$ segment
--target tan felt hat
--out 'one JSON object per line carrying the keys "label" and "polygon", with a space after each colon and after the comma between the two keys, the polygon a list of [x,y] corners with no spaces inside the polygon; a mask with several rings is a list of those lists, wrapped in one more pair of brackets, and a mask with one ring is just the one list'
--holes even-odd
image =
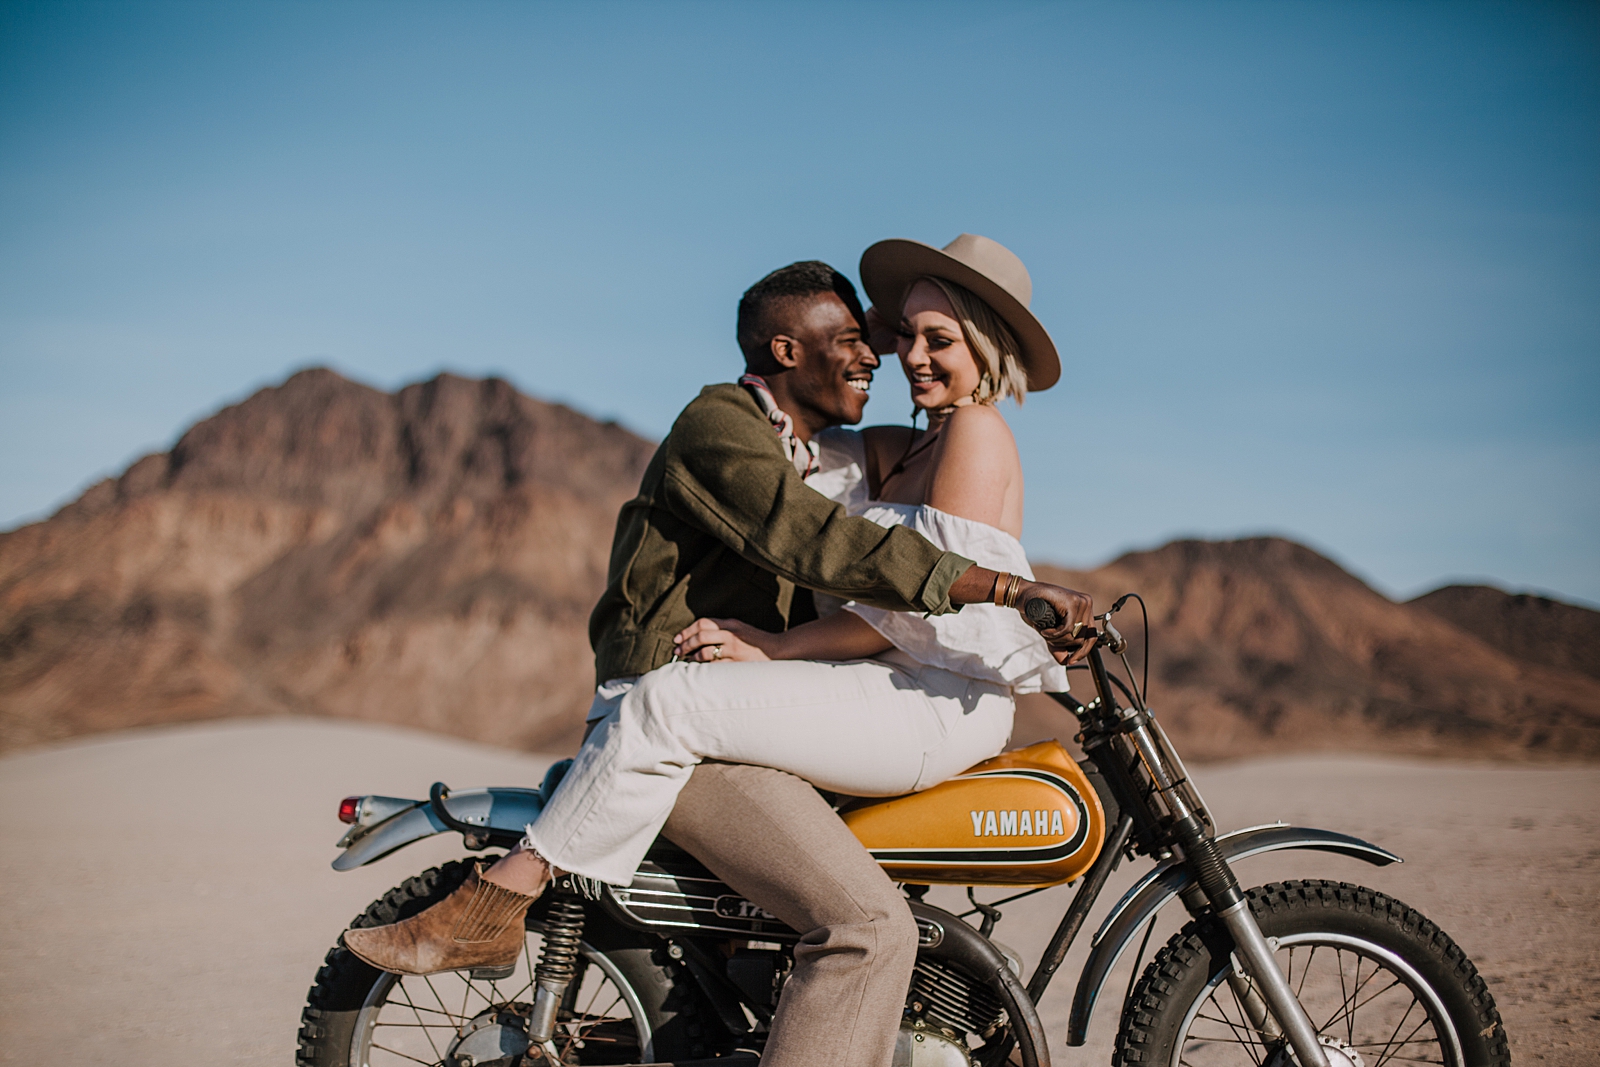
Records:
{"label": "tan felt hat", "polygon": [[1031,279],[1020,258],[996,241],[979,235],[962,234],[941,250],[920,242],[903,239],[890,239],[875,243],[864,252],[860,264],[860,278],[871,303],[892,320],[898,316],[909,287],[918,277],[929,276],[953,282],[980,297],[1009,326],[1021,348],[1021,361],[1031,393],[1052,387],[1060,378],[1060,360],[1049,334],[1030,311]]}

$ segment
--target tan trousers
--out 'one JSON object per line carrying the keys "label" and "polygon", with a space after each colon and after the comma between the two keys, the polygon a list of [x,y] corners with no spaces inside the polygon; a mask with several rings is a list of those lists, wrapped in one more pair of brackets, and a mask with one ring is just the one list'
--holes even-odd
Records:
{"label": "tan trousers", "polygon": [[782,992],[761,1067],[889,1067],[917,949],[917,928],[903,895],[811,785],[792,774],[761,766],[706,761],[696,767],[663,829],[665,836],[692,854],[735,890],[803,934],[795,950],[795,967]]}

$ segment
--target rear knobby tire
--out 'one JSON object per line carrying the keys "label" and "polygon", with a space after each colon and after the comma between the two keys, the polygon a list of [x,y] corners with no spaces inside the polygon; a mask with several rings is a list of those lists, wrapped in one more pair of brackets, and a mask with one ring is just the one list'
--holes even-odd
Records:
{"label": "rear knobby tire", "polygon": [[[697,999],[664,956],[663,949],[594,915],[593,908],[584,939],[586,952],[602,954],[614,973],[641,1009],[643,1028],[632,1023],[632,1008],[618,1009],[628,1020],[620,1024],[625,1047],[631,1030],[651,1035],[654,1059],[673,1059],[701,1052],[696,1013]],[[329,951],[310,991],[302,1015],[296,1063],[301,1067],[361,1067],[368,1063],[368,1039],[360,1034],[362,1010],[395,979],[359,960],[339,942]],[[459,860],[424,871],[384,894],[350,924],[355,928],[385,925],[410,917],[446,897],[463,883],[471,868],[471,861]],[[452,981],[474,1008],[488,1007],[482,995],[519,999],[514,991],[531,976],[527,951],[518,964],[519,977],[493,986],[477,981],[470,990],[464,973],[434,977],[435,985]],[[577,1064],[616,1062],[619,1049],[608,1051],[601,1040],[593,1040],[583,1049],[570,1050],[569,1057]],[[539,905],[529,915],[529,928],[538,930]],[[536,952],[539,938],[530,936],[530,949]],[[384,1058],[378,1053],[370,1061],[374,1067]],[[596,972],[596,976],[609,982],[613,976]],[[409,983],[425,983],[425,979],[405,979]],[[453,1007],[454,995],[443,998]],[[628,1049],[630,1060],[638,1051]]]}
{"label": "rear knobby tire", "polygon": [[[1445,1063],[1449,1067],[1504,1067],[1510,1063],[1507,1040],[1495,1003],[1476,967],[1439,927],[1405,904],[1372,889],[1328,881],[1290,881],[1248,890],[1249,903],[1265,936],[1279,940],[1277,956],[1318,1031],[1338,1048],[1355,1049],[1366,1067],[1421,1062]],[[1171,938],[1146,969],[1124,1009],[1113,1062],[1120,1067],[1162,1067],[1260,1064],[1273,1057],[1281,1043],[1266,1041],[1250,1026],[1229,978],[1233,968],[1231,939],[1215,920],[1192,921]],[[1280,1054],[1275,1062],[1293,1063]]]}

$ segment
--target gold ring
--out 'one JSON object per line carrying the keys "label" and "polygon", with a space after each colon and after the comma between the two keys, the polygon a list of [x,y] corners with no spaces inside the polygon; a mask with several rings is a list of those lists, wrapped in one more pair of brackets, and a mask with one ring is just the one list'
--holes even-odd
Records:
{"label": "gold ring", "polygon": [[1085,624],[1080,621],[1073,626],[1071,633],[1071,637],[1075,638],[1079,635],[1080,631],[1084,628]]}
{"label": "gold ring", "polygon": [[723,653],[723,647],[720,643],[712,646],[713,651],[712,656],[712,660],[721,660]]}

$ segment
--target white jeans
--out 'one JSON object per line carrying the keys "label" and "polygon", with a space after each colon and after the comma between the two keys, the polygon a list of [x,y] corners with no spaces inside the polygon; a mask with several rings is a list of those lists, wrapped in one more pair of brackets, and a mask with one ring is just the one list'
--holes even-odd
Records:
{"label": "white jeans", "polygon": [[555,867],[614,884],[628,885],[697,763],[704,759],[769,766],[795,774],[824,789],[856,796],[892,796],[926,789],[1003,750],[1011,731],[1015,703],[1009,687],[919,665],[891,653],[887,658],[844,662],[671,663],[636,679],[610,682],[598,689],[589,718],[599,720],[549,804],[528,830],[528,842]]}

